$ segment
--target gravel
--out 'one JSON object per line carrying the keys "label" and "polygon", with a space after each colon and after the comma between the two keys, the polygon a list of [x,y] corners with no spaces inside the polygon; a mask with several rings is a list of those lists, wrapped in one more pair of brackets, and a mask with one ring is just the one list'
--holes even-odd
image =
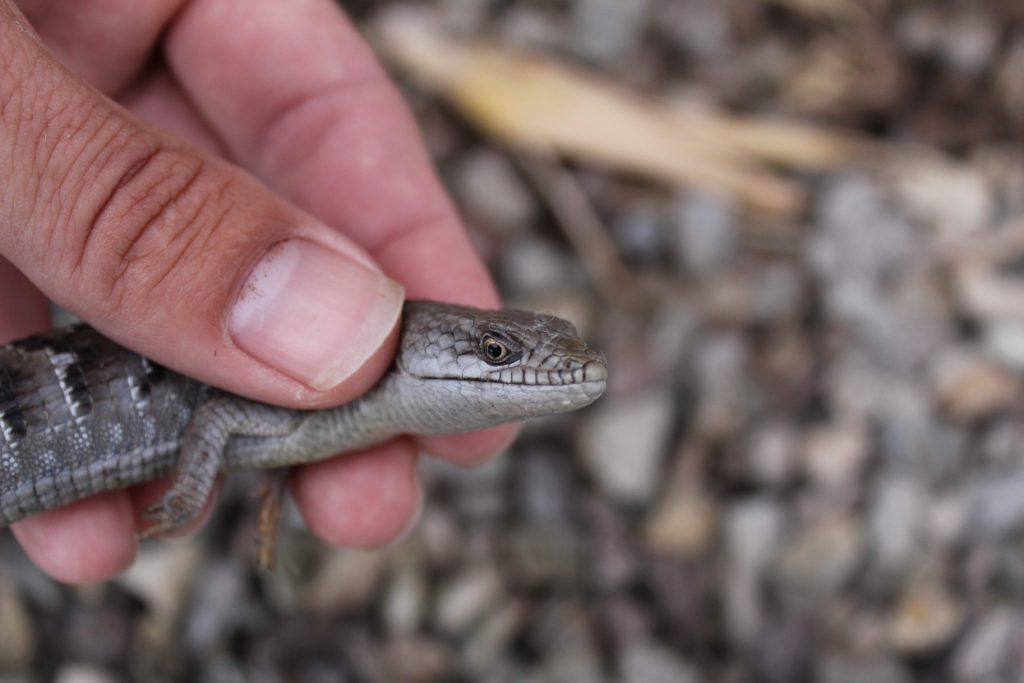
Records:
{"label": "gravel", "polygon": [[[226,486],[212,521],[197,539],[145,545],[135,566],[112,583],[78,588],[58,586],[35,571],[9,535],[0,536],[0,681],[285,681],[551,683],[1023,683],[1024,648],[1024,436],[1021,382],[1024,356],[1024,149],[1019,143],[1024,106],[1024,13],[1013,3],[630,0],[529,1],[448,0],[419,7],[457,35],[514,44],[596,70],[642,97],[673,98],[689,107],[848,130],[871,138],[871,151],[828,168],[793,170],[784,164],[755,162],[808,194],[806,210],[781,218],[748,210],[737,198],[691,187],[659,187],[613,169],[565,164],[606,235],[629,276],[614,286],[593,280],[595,269],[512,151],[494,143],[428,94],[415,95],[425,135],[474,237],[509,302],[568,316],[610,359],[609,394],[587,411],[529,424],[507,453],[473,470],[421,459],[425,498],[421,522],[405,538],[379,550],[334,550],[310,536],[293,510],[285,516],[282,563],[271,575],[252,568],[253,500],[248,484]],[[357,4],[361,22],[395,3]]]}

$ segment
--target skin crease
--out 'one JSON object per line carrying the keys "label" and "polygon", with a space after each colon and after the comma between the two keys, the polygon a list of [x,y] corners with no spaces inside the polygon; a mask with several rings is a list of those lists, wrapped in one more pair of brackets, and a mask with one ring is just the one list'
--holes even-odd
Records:
{"label": "skin crease", "polygon": [[[348,237],[404,287],[407,295],[491,308],[499,303],[492,283],[470,245],[451,204],[438,183],[407,109],[364,41],[330,0],[153,0],[141,4],[133,0],[0,0],[0,58],[14,35],[25,53],[49,51],[66,69],[155,128],[189,142],[182,156],[197,155],[228,175],[235,171],[212,160],[216,156],[244,169],[277,195],[244,178],[233,184],[232,206],[253,206],[252,218],[280,214],[283,223],[303,220],[293,205]],[[0,249],[54,299],[74,302],[72,309],[131,348],[229,390],[281,404],[332,405],[361,392],[386,368],[395,335],[354,375],[331,391],[318,392],[291,381],[226,346],[221,333],[230,303],[227,284],[206,276],[198,264],[189,282],[190,296],[183,305],[157,297],[113,305],[64,277],[59,266],[11,252],[0,239]],[[356,454],[299,468],[292,479],[292,491],[311,529],[328,543],[371,548],[399,536],[418,512],[422,496],[416,474],[417,451],[422,449],[462,465],[474,464],[507,445],[517,431],[512,425],[465,435],[398,440]],[[111,577],[131,563],[137,551],[138,513],[169,484],[165,481],[100,495],[13,525],[14,533],[37,565],[53,577],[66,582],[93,582]],[[0,316],[2,342],[43,330],[49,324],[44,296],[19,270],[0,257],[0,286],[5,302]],[[80,105],[102,97],[72,78],[57,77],[57,95]],[[26,16],[45,48],[17,34],[15,6]],[[31,167],[19,173],[16,156],[9,176],[34,181]],[[22,75],[30,85],[39,82],[37,69]],[[0,156],[11,156],[1,136]],[[192,321],[196,308],[207,321]]]}

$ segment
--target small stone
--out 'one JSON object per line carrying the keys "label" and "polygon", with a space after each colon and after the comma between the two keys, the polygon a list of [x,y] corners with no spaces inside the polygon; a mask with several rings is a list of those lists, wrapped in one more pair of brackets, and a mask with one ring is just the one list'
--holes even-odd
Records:
{"label": "small stone", "polygon": [[990,353],[1015,371],[1024,371],[1024,320],[1018,319],[1001,319],[990,322],[984,329],[984,342]]}
{"label": "small stone", "polygon": [[959,352],[945,354],[936,362],[935,373],[936,392],[943,411],[951,418],[962,421],[971,421],[1014,406],[1018,401],[1021,394],[1021,384],[1012,372],[976,354]]}
{"label": "small stone", "polygon": [[[1005,467],[1008,473],[1017,470],[1022,461],[1020,445],[1024,440],[1024,423],[1017,419],[1014,414],[1004,416],[999,416],[991,420],[980,433],[980,437],[976,453],[971,453],[978,458],[971,461],[977,463],[985,462],[1000,468]],[[974,474],[983,480],[994,473],[978,467]]]}
{"label": "small stone", "polygon": [[722,439],[734,436],[749,417],[752,401],[757,397],[749,379],[750,374],[748,366],[750,351],[746,340],[738,334],[724,332],[709,334],[701,339],[694,353],[694,362],[698,388],[698,404],[694,421],[695,433],[710,439]]}
{"label": "small stone", "polygon": [[729,565],[740,574],[759,577],[775,556],[785,525],[785,518],[783,510],[779,503],[773,499],[765,497],[751,499],[733,504],[728,509],[724,529],[726,557]]}
{"label": "small stone", "polygon": [[660,9],[661,13],[657,28],[662,31],[682,49],[703,58],[723,58],[731,48],[731,23],[728,7],[718,0],[677,0],[669,3],[663,3]]}
{"label": "small stone", "polygon": [[531,612],[528,628],[524,630],[528,643],[543,656],[537,678],[537,682],[580,683],[602,683],[607,680],[602,673],[602,657],[595,645],[594,624],[581,601],[557,600],[541,604],[537,610]]}
{"label": "small stone", "polygon": [[474,629],[462,650],[461,658],[464,670],[472,674],[474,679],[479,680],[492,668],[494,664],[507,648],[522,626],[527,615],[525,605],[518,601],[509,601],[486,617],[480,625]]}
{"label": "small stone", "polygon": [[428,502],[417,529],[416,539],[421,542],[424,553],[434,567],[446,567],[456,562],[462,553],[464,546],[458,520],[449,511],[433,505]]}
{"label": "small stone", "polygon": [[467,213],[473,219],[506,234],[525,234],[536,219],[539,209],[535,198],[511,163],[506,157],[486,148],[481,148],[464,155],[456,166],[453,179],[454,192]]}
{"label": "small stone", "polygon": [[902,43],[914,52],[940,58],[947,64],[964,73],[975,73],[990,66],[1000,38],[1000,30],[991,13],[969,6],[923,4],[917,6],[905,13],[899,22],[897,33]]}
{"label": "small stone", "polygon": [[[196,589],[183,612],[184,622],[182,627],[184,644],[192,652],[205,656],[214,648],[224,641],[233,628],[253,617],[246,609],[244,576],[236,567],[223,561],[204,565],[194,579]],[[161,620],[160,625],[164,628],[169,628]],[[170,631],[166,637],[171,638],[174,632]]]}
{"label": "small stone", "polygon": [[624,683],[698,683],[702,679],[695,667],[669,648],[653,641],[643,640],[628,644],[620,658],[620,680]]}
{"label": "small stone", "polygon": [[648,518],[644,528],[646,545],[654,552],[684,559],[698,557],[706,552],[714,536],[717,524],[716,509],[712,501],[706,496],[690,487],[685,487],[685,490],[670,490]]}
{"label": "small stone", "polygon": [[747,318],[759,322],[770,322],[796,318],[800,313],[807,286],[802,282],[796,269],[780,264],[772,264],[757,271],[753,281],[754,290],[752,300],[755,307]]}
{"label": "small stone", "polygon": [[318,614],[328,614],[366,606],[371,602],[383,573],[385,557],[382,553],[367,552],[355,550],[338,550],[330,553],[325,563],[317,569],[306,585],[300,600],[304,608]]}
{"label": "small stone", "polygon": [[849,338],[867,357],[871,364],[893,379],[913,374],[920,366],[931,362],[938,351],[951,341],[950,324],[946,310],[937,290],[918,281],[906,279],[899,288],[884,290],[866,282],[851,281],[839,282],[830,290],[828,305],[832,314],[849,329]]}
{"label": "small stone", "polygon": [[970,237],[989,227],[995,212],[995,202],[991,190],[982,173],[966,165],[946,162],[930,157],[922,157],[909,160],[895,166],[895,191],[910,216],[922,224],[935,230],[940,238],[952,239]]}
{"label": "small stone", "polygon": [[594,478],[601,490],[615,500],[624,503],[639,503],[649,500],[659,484],[670,429],[672,428],[673,406],[671,395],[666,392],[656,392],[633,398],[629,400],[603,401],[586,416],[580,441],[583,464]]}
{"label": "small stone", "polygon": [[990,66],[1000,40],[1000,29],[990,12],[979,11],[975,7],[954,12],[944,31],[945,41],[943,53],[950,65],[966,73],[977,73]]}
{"label": "small stone", "polygon": [[652,315],[652,319],[648,328],[646,353],[654,360],[655,367],[669,370],[675,367],[681,358],[686,357],[688,348],[692,343],[701,321],[693,305],[682,297],[665,297],[658,305]]}
{"label": "small stone", "polygon": [[676,253],[678,262],[683,270],[700,275],[705,275],[720,270],[734,259],[738,243],[738,233],[735,208],[731,202],[718,196],[705,194],[687,194],[676,203],[674,215]]}
{"label": "small stone", "polygon": [[1024,255],[1018,250],[1012,250],[993,258],[964,258],[954,264],[955,287],[960,308],[991,325],[1015,323],[1024,316],[1024,280],[1016,266]]}
{"label": "small stone", "polygon": [[897,606],[890,625],[890,635],[894,649],[906,655],[922,655],[930,653],[947,644],[954,636],[962,625],[965,613],[963,606],[948,593],[943,586],[926,584],[911,587],[904,595]]}
{"label": "small stone", "polygon": [[784,520],[781,508],[775,501],[766,498],[747,501],[731,506],[725,525],[725,546],[726,571],[723,577],[723,610],[727,632],[732,642],[744,646],[750,644],[762,630],[764,615],[762,588],[765,571],[777,554],[783,528]]}
{"label": "small stone", "polygon": [[823,426],[810,431],[803,445],[802,451],[804,472],[820,487],[839,487],[854,483],[865,465],[869,452],[868,437],[864,426],[854,423]]}
{"label": "small stone", "polygon": [[921,536],[920,532],[926,510],[927,497],[916,480],[909,477],[891,477],[881,480],[869,509],[869,520],[875,554],[878,563],[885,568],[898,568],[903,566],[917,555]]}
{"label": "small stone", "polygon": [[510,567],[516,579],[528,586],[574,585],[581,575],[581,550],[577,531],[567,524],[524,524],[509,532],[508,552],[510,556]]}
{"label": "small stone", "polygon": [[149,548],[139,556],[131,566],[115,579],[116,582],[145,602],[151,614],[161,622],[169,627],[176,622],[183,608],[187,605],[186,594],[193,587],[201,558],[200,546],[194,543],[180,544],[171,543]]}
{"label": "small stone", "polygon": [[903,269],[920,248],[909,222],[895,210],[877,182],[862,174],[850,174],[837,177],[826,186],[821,194],[819,229],[810,242],[809,260],[814,269],[831,288],[852,283],[871,285],[882,282],[890,272]]}
{"label": "small stone", "polygon": [[864,552],[864,539],[860,528],[854,520],[844,516],[834,515],[816,521],[804,528],[783,548],[777,567],[777,576],[789,596],[799,604],[812,604],[816,601],[829,598],[841,588],[857,568]]}
{"label": "small stone", "polygon": [[740,267],[727,267],[707,276],[701,284],[700,301],[703,311],[712,321],[728,324],[770,324],[798,318],[805,287],[794,269],[779,265],[757,266],[749,264]]}
{"label": "small stone", "polygon": [[36,637],[32,620],[18,590],[6,577],[0,575],[0,635],[0,671],[9,670],[14,671],[27,668],[33,657],[36,647]]}
{"label": "small stone", "polygon": [[731,569],[725,576],[722,600],[722,608],[725,624],[725,630],[730,642],[736,646],[745,649],[751,646],[759,633],[763,632],[767,609],[761,585],[755,576]]}
{"label": "small stone", "polygon": [[665,253],[667,231],[660,206],[645,202],[638,202],[627,206],[617,213],[617,217],[611,225],[611,233],[624,257],[658,263]]}
{"label": "small stone", "polygon": [[639,39],[648,17],[650,0],[632,0],[625,2],[618,0],[575,0],[572,5],[572,25],[571,42],[577,54],[585,59],[601,65],[612,66],[626,58],[639,44]]}
{"label": "small stone", "polygon": [[384,621],[392,633],[411,633],[419,630],[424,618],[427,605],[428,591],[427,581],[422,568],[417,562],[410,560],[400,562],[384,595],[382,607]]}
{"label": "small stone", "polygon": [[535,238],[521,238],[510,242],[505,248],[501,262],[500,274],[503,282],[511,294],[519,296],[530,293],[557,290],[575,281],[579,276],[579,269],[574,260],[561,248],[549,242]]}
{"label": "small stone", "polygon": [[441,20],[447,30],[464,35],[472,35],[482,30],[488,9],[491,4],[490,0],[441,0],[438,3]]}
{"label": "small stone", "polygon": [[996,472],[977,478],[971,490],[970,502],[969,523],[974,532],[997,538],[1003,537],[1021,528],[1024,523],[1024,472],[1019,471],[1010,473]]}
{"label": "small stone", "polygon": [[[986,181],[992,190],[999,213],[1003,216],[1015,216],[1024,213],[1024,155],[1021,150],[1015,146],[1006,146],[994,142],[990,145],[982,145],[972,155],[972,162],[985,176]],[[1009,79],[1013,81],[1012,86],[1016,91],[1001,88],[1005,98],[1016,97],[1020,99],[1006,105],[1011,110],[1024,116],[1024,40],[1019,40],[1007,53],[1007,64],[1013,60],[1017,62]]]}
{"label": "small stone", "polygon": [[881,374],[861,353],[846,353],[834,359],[829,374],[829,380],[826,387],[829,402],[833,407],[837,417],[841,417],[844,421],[866,420],[881,410],[891,396],[892,381]]}
{"label": "small stone", "polygon": [[520,513],[527,521],[545,524],[565,524],[570,518],[570,506],[574,493],[571,478],[571,463],[557,450],[537,450],[531,449],[517,457],[518,465],[513,474],[517,477],[517,500]]}
{"label": "small stone", "polygon": [[504,592],[502,577],[495,569],[487,566],[478,566],[469,568],[451,577],[441,588],[437,598],[435,619],[438,625],[445,632],[454,635],[460,635],[485,615],[498,601]]}
{"label": "small stone", "polygon": [[968,496],[963,486],[940,494],[930,496],[926,512],[925,529],[927,533],[927,542],[938,548],[951,548],[964,539],[967,533],[969,510]]}
{"label": "small stone", "polygon": [[798,459],[798,436],[795,428],[785,423],[772,422],[760,426],[754,429],[743,458],[744,471],[758,486],[769,487],[782,486],[792,479]]}
{"label": "small stone", "polygon": [[867,415],[868,419],[874,419],[879,428],[876,432],[878,460],[886,466],[909,468],[917,472],[929,471],[931,477],[958,476],[963,466],[967,445],[967,435],[961,430],[938,416],[934,406],[934,398],[922,390],[918,382],[893,381],[888,383],[888,394],[879,397],[874,417]]}
{"label": "small stone", "polygon": [[987,613],[972,625],[957,646],[952,657],[952,668],[957,680],[966,683],[983,683],[989,681],[1013,680],[1012,673],[1021,671],[1021,656],[1024,646],[1024,623],[1016,609],[998,608]]}
{"label": "small stone", "polygon": [[560,13],[551,12],[548,6],[516,3],[509,6],[506,11],[502,12],[497,30],[497,35],[502,43],[529,51],[540,52],[564,49],[565,36],[567,29]]}

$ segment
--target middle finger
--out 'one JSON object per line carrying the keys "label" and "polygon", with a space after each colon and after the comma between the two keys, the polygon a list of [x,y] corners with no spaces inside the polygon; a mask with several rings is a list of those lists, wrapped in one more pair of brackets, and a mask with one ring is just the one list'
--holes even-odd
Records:
{"label": "middle finger", "polygon": [[119,93],[144,69],[165,26],[187,0],[91,0],[16,0],[16,5],[26,16],[45,44],[67,68],[108,95],[113,96]]}

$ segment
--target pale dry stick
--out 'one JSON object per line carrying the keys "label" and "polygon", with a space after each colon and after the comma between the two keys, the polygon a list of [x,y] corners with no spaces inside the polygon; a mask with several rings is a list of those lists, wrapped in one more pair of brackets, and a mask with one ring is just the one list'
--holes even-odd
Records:
{"label": "pale dry stick", "polygon": [[[807,203],[806,191],[799,182],[779,175],[742,147],[765,145],[763,129],[747,129],[730,124],[726,127],[739,144],[732,146],[707,131],[707,118],[694,128],[693,121],[661,103],[632,92],[611,81],[554,60],[515,52],[491,44],[458,42],[425,22],[393,17],[377,25],[382,52],[418,80],[441,94],[477,127],[513,150],[558,161],[567,158],[677,186],[696,187],[733,196],[753,213],[785,219],[802,215]],[[771,134],[781,134],[782,128],[772,127]]]}
{"label": "pale dry stick", "polygon": [[634,279],[620,257],[616,246],[586,193],[571,173],[559,165],[519,155],[517,161],[551,210],[573,248],[591,277],[601,296],[610,302],[620,302],[636,289]]}
{"label": "pale dry stick", "polygon": [[693,138],[713,143],[720,155],[731,154],[740,162],[755,162],[807,172],[833,169],[863,158],[868,158],[881,152],[882,144],[849,132],[829,129],[800,122],[743,117],[719,111],[676,109],[673,113],[678,122],[677,131],[685,130]]}

